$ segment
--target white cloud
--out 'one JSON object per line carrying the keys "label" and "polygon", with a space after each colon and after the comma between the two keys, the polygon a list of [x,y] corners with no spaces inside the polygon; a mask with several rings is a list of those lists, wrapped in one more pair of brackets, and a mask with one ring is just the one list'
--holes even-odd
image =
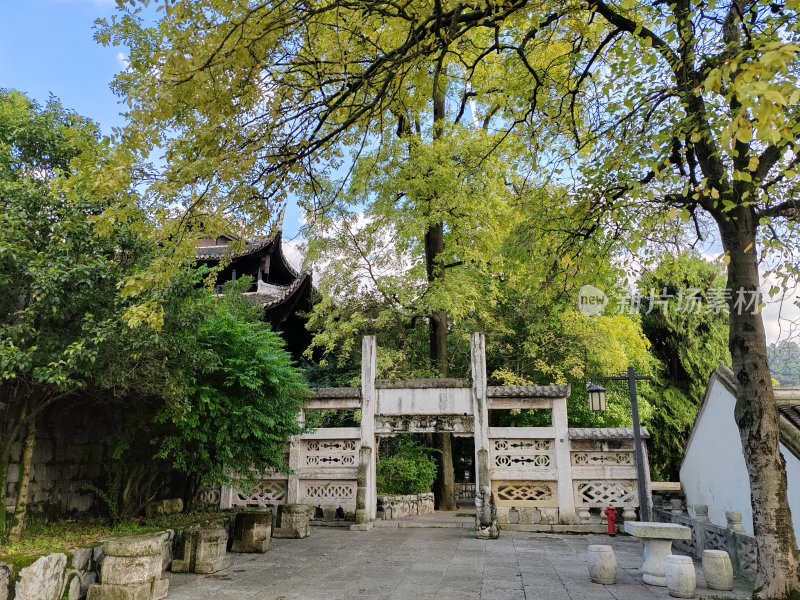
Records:
{"label": "white cloud", "polygon": [[800,289],[796,287],[790,288],[779,294],[774,298],[769,298],[766,293],[772,285],[779,286],[779,282],[771,276],[766,279],[762,287],[766,305],[762,313],[768,344],[797,337],[800,332],[800,306],[798,306]]}
{"label": "white cloud", "polygon": [[129,69],[130,63],[128,57],[126,54],[120,51],[116,53],[116,58],[121,68],[125,70]]}

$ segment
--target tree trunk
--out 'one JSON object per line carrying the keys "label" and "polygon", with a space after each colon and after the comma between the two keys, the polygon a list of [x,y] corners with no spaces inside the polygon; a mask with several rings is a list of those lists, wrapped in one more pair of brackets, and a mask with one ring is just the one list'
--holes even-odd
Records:
{"label": "tree trunk", "polygon": [[6,505],[7,489],[8,476],[10,461],[10,455],[12,440],[10,436],[4,436],[0,443],[0,541],[5,540],[7,527]]}
{"label": "tree trunk", "polygon": [[779,450],[780,431],[778,410],[775,402],[766,349],[766,337],[761,313],[741,305],[741,298],[748,300],[759,294],[760,282],[756,252],[756,225],[754,213],[748,207],[739,207],[735,212],[717,217],[724,248],[730,260],[728,267],[728,287],[731,292],[729,346],[738,387],[735,414],[749,475],[754,532],[758,549],[758,566],[755,597],[766,599],[797,598],[800,593],[798,574],[800,562],[788,501],[785,462]]}
{"label": "tree trunk", "polygon": [[[439,450],[437,462],[439,467],[434,489],[435,502],[437,510],[453,511],[457,509],[455,498],[455,481],[452,454],[452,434],[442,432],[434,436],[435,447]],[[449,366],[447,348],[447,313],[443,311],[434,311],[429,318],[429,342],[431,362],[443,378],[449,375]],[[429,284],[444,280],[444,269],[438,264],[438,258],[444,250],[443,223],[438,223],[428,229],[425,235],[426,265]]]}
{"label": "tree trunk", "polygon": [[23,448],[23,452],[20,467],[19,479],[17,484],[15,508],[12,527],[9,532],[9,542],[14,543],[19,541],[25,526],[25,520],[27,512],[27,505],[35,445],[36,437],[36,417],[32,416],[28,424]]}
{"label": "tree trunk", "polygon": [[[437,477],[434,488],[435,504],[438,510],[456,511],[455,494],[455,486],[452,453],[452,434],[443,432],[435,435],[434,440],[439,451]],[[441,377],[447,377],[449,369],[447,346],[448,320],[446,311],[433,311],[429,316],[429,341],[431,362]],[[425,234],[425,253],[427,278],[430,285],[444,282],[445,270],[441,260],[444,247],[444,223],[440,221],[429,226]],[[446,114],[446,86],[442,55],[436,66],[432,84],[433,116],[433,134],[435,140],[441,135]]]}

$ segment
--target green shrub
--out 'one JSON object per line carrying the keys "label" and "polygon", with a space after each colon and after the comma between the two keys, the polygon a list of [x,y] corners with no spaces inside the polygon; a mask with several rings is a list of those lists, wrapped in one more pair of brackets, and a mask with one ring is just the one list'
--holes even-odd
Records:
{"label": "green shrub", "polygon": [[435,479],[437,471],[436,461],[430,456],[432,450],[421,446],[409,439],[400,439],[393,455],[380,459],[377,464],[377,487],[380,494],[406,494],[425,493],[430,491]]}

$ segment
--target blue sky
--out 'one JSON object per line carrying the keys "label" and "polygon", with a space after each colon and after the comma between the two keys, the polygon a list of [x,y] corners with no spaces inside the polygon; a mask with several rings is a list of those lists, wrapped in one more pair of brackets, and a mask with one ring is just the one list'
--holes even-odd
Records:
{"label": "blue sky", "polygon": [[[127,53],[124,48],[107,48],[96,43],[93,38],[95,19],[114,15],[117,3],[113,0],[0,0],[0,88],[16,89],[41,103],[45,103],[51,93],[60,99],[63,105],[98,122],[105,134],[111,134],[112,127],[124,125],[124,120],[120,114],[123,106],[108,86],[114,76],[122,67]],[[287,208],[285,227],[285,238],[295,238],[299,227],[299,211],[295,205]]]}

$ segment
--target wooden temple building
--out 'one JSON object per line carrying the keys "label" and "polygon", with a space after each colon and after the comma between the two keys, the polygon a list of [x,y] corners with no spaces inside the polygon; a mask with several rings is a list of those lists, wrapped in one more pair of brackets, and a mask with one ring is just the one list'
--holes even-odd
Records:
{"label": "wooden temple building", "polygon": [[222,266],[217,275],[216,285],[219,292],[226,282],[243,277],[253,278],[253,283],[247,295],[251,301],[260,305],[264,311],[264,320],[269,322],[277,332],[281,332],[292,355],[298,360],[312,339],[306,328],[307,319],[302,315],[311,309],[313,289],[311,273],[295,269],[284,254],[281,228],[277,227],[271,235],[249,241],[227,236],[201,238],[198,242],[196,258],[198,265],[206,265],[212,268]]}

